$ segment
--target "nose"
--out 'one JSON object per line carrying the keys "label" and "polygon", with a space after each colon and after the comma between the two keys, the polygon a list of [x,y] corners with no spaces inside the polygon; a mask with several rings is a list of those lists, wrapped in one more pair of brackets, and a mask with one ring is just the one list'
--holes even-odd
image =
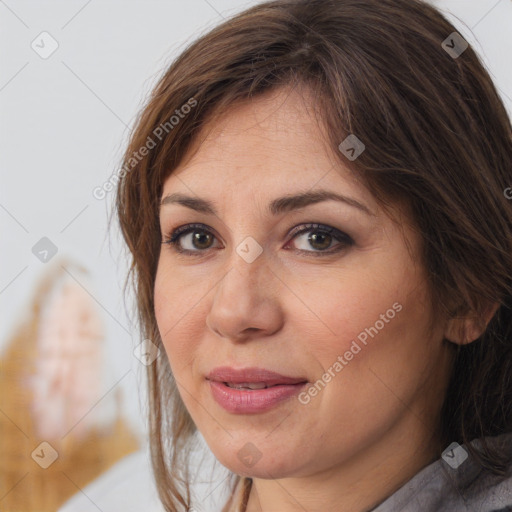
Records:
{"label": "nose", "polygon": [[220,337],[234,341],[241,341],[274,334],[282,328],[283,320],[283,311],[278,299],[280,281],[274,274],[267,264],[264,253],[251,263],[244,261],[238,254],[234,253],[230,268],[215,289],[210,309],[206,318],[206,326]]}

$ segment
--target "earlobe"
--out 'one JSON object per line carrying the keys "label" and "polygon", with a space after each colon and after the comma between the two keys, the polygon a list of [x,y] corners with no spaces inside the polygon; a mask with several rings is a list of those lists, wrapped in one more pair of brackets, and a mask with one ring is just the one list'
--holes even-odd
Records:
{"label": "earlobe", "polygon": [[480,337],[484,332],[487,326],[495,314],[499,306],[498,302],[491,305],[482,316],[475,315],[474,313],[470,313],[465,316],[458,317],[454,317],[448,320],[445,331],[444,337],[455,344],[464,345],[471,343]]}

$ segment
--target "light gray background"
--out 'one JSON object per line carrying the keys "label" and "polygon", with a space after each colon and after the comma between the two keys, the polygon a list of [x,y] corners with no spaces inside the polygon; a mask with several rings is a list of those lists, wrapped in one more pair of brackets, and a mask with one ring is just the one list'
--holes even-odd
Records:
{"label": "light gray background", "polygon": [[[116,385],[125,391],[125,415],[143,437],[145,424],[140,413],[139,388],[143,389],[143,367],[132,354],[133,347],[141,340],[131,334],[121,295],[121,287],[126,271],[126,264],[118,237],[106,238],[107,217],[113,194],[100,201],[93,197],[92,190],[103,183],[117,169],[130,128],[143,100],[160,74],[185,45],[230,15],[258,2],[243,2],[236,0],[169,0],[165,1],[105,0],[26,1],[0,0],[0,164],[2,185],[0,191],[1,264],[0,269],[0,350],[4,349],[9,336],[23,318],[35,285],[47,267],[32,255],[31,247],[45,235],[57,246],[60,256],[68,256],[90,269],[90,280],[84,285],[97,302],[107,329],[105,391]],[[512,0],[438,0],[433,3],[446,13],[461,34],[481,54],[512,116]],[[42,59],[31,47],[31,42],[46,30],[60,45],[48,59]]]}

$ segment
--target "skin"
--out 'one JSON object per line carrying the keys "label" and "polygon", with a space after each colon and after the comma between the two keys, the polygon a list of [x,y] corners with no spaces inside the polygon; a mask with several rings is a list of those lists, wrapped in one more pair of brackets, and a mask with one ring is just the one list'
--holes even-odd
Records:
{"label": "skin", "polygon": [[[437,456],[439,412],[451,369],[450,343],[443,342],[443,336],[456,342],[454,322],[437,322],[429,332],[431,312],[426,272],[418,257],[422,241],[408,222],[406,210],[396,209],[402,221],[397,223],[384,213],[366,188],[334,156],[326,143],[325,133],[311,115],[312,102],[307,92],[283,88],[234,106],[221,120],[209,126],[177,169],[165,180],[162,197],[177,192],[213,201],[219,215],[204,214],[178,204],[163,205],[159,214],[163,241],[174,228],[190,223],[205,223],[212,235],[195,247],[190,234],[181,236],[181,246],[197,252],[193,255],[180,254],[169,244],[162,244],[154,290],[156,320],[184,404],[217,459],[234,473],[254,478],[247,511],[366,512],[387,498]],[[396,302],[403,307],[306,405],[293,398],[262,414],[231,414],[214,402],[206,376],[216,366],[246,367],[255,365],[315,383],[347,350],[360,333],[375,324]],[[267,204],[279,196],[324,188],[353,198],[369,208],[371,215],[345,203],[328,200],[274,216],[267,212]],[[318,229],[290,238],[291,228],[313,222],[334,227],[354,239],[354,245],[343,245],[332,237],[328,250],[341,248],[340,252],[322,253],[307,238]],[[248,264],[235,250],[248,235],[255,239],[264,250],[254,262]],[[236,454],[250,441],[262,455],[259,462],[248,468]]]}

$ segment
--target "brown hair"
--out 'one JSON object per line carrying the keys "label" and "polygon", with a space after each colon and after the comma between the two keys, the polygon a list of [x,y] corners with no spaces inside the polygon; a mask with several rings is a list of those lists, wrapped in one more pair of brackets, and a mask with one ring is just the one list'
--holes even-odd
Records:
{"label": "brown hair", "polygon": [[[455,364],[442,410],[440,432],[443,447],[454,441],[468,445],[471,440],[511,432],[512,378],[512,210],[503,190],[512,185],[512,130],[509,117],[489,75],[471,46],[455,58],[441,44],[456,30],[438,10],[421,0],[276,0],[253,7],[221,24],[186,48],[163,75],[140,114],[124,157],[115,204],[122,232],[131,254],[130,274],[136,295],[141,334],[163,348],[154,313],[153,291],[161,244],[158,209],[164,181],[174,170],[207,120],[218,118],[235,103],[280,86],[301,84],[311,89],[331,144],[343,164],[361,179],[382,205],[405,200],[424,242],[423,262],[429,274],[433,310],[443,315],[461,315],[471,310],[480,316],[495,302],[500,305],[484,332],[474,343],[454,346]],[[149,421],[152,462],[160,498],[168,512],[191,507],[187,460],[196,428],[179,395],[166,357],[159,357],[147,370],[149,393]],[[482,467],[503,476],[510,461],[484,442],[482,452],[467,446]],[[352,163],[336,148],[351,133],[365,143],[366,150]]]}

